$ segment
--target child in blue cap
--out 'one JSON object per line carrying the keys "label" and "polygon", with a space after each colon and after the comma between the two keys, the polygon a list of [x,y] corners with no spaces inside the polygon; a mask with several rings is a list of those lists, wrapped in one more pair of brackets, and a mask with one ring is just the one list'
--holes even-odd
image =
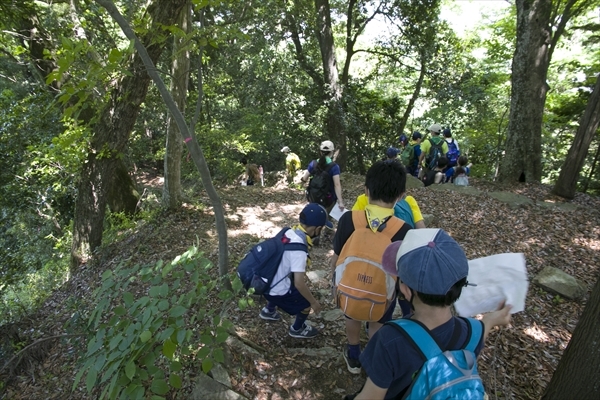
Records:
{"label": "child in blue cap", "polygon": [[[387,273],[396,274],[400,281],[400,290],[410,302],[414,311],[410,318],[424,326],[439,345],[448,350],[461,349],[470,333],[466,320],[453,316],[451,306],[460,296],[463,288],[468,284],[467,279],[469,268],[467,257],[459,244],[441,229],[417,229],[408,231],[403,241],[390,243],[383,255],[382,264]],[[410,386],[414,375],[424,363],[423,357],[411,343],[408,338],[392,326],[384,325],[370,341],[359,359],[368,376],[367,381],[359,393],[345,396],[344,400],[357,400],[361,399],[378,400],[402,398]],[[506,325],[510,322],[510,305],[501,304],[499,310],[486,314],[481,321],[474,321],[482,325],[480,340],[474,354],[478,354],[484,346],[485,339],[493,326]]]}
{"label": "child in blue cap", "polygon": [[[282,316],[276,311],[277,307],[289,314],[295,316],[295,320],[289,329],[289,336],[296,338],[314,338],[318,333],[317,329],[305,323],[311,309],[317,314],[321,311],[321,306],[311,292],[306,283],[306,267],[311,263],[307,252],[301,251],[284,251],[282,259],[273,280],[276,284],[264,296],[268,303],[261,311],[259,315],[262,319],[270,321],[280,321]],[[315,203],[308,203],[301,212],[299,216],[299,223],[285,232],[285,238],[291,243],[303,243],[307,245],[309,250],[312,246],[312,238],[318,237],[323,227],[333,228],[333,224],[327,220],[328,214],[324,207]]]}

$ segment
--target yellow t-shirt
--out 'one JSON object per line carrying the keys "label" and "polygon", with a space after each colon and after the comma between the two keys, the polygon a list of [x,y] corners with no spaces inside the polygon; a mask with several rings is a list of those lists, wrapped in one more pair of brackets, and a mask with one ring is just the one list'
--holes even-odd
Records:
{"label": "yellow t-shirt", "polygon": [[[425,158],[426,159],[428,154],[431,147],[431,143],[429,139],[430,138],[427,138],[422,141],[420,145],[421,153],[422,154],[424,154],[423,162],[425,162]],[[438,136],[439,140],[443,142],[442,147],[442,153],[443,153],[445,157],[449,149],[448,147],[448,143],[442,138]],[[434,140],[434,142],[439,142],[436,140]]]}
{"label": "yellow t-shirt", "polygon": [[355,203],[352,208],[352,211],[359,210],[365,210],[366,205],[368,205],[368,199],[366,195],[365,194],[361,194],[363,195],[358,196]]}
{"label": "yellow t-shirt", "polygon": [[[407,196],[403,199],[398,202],[406,201],[410,207],[412,214],[414,223],[416,223],[423,220],[423,217],[415,198],[412,196]],[[357,210],[364,210],[368,204],[368,200],[367,195],[363,194],[358,196],[355,203],[352,208],[352,211]]]}
{"label": "yellow t-shirt", "polygon": [[291,152],[286,156],[286,168],[289,170],[294,171],[299,169],[301,163],[299,157],[295,153]]}
{"label": "yellow t-shirt", "polygon": [[406,196],[404,199],[409,205],[413,215],[413,219],[415,223],[423,220],[423,217],[420,210],[415,198],[411,196]]}

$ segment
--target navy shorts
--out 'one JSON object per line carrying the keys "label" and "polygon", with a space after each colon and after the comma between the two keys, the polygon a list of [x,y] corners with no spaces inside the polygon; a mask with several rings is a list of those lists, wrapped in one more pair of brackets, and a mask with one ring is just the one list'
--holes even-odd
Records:
{"label": "navy shorts", "polygon": [[263,295],[270,303],[274,304],[281,309],[287,313],[291,315],[297,315],[302,311],[310,307],[310,302],[302,296],[302,294],[292,285],[290,292],[284,295],[280,296],[273,296],[266,294]]}

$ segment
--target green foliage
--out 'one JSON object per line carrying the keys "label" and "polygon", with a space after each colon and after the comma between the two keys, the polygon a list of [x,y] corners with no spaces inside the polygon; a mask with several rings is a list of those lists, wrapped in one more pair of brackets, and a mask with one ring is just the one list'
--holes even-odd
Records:
{"label": "green foliage", "polygon": [[9,90],[4,90],[0,99],[0,154],[0,254],[0,313],[5,320],[13,320],[35,307],[67,278],[67,256],[69,252],[71,232],[70,227],[75,195],[74,179],[81,162],[85,144],[82,145],[82,131],[73,125],[61,133],[66,125],[60,119],[60,112],[53,108],[53,98],[46,92],[30,94],[23,98]]}
{"label": "green foliage", "polygon": [[[83,364],[76,377],[73,388],[77,387],[84,375],[88,394],[94,393],[98,399],[144,399],[150,396],[163,396],[170,392],[181,388],[181,372],[183,364],[195,358],[204,372],[209,372],[215,362],[220,363],[224,361],[223,345],[228,337],[231,323],[209,304],[209,299],[218,299],[225,309],[232,304],[233,293],[219,286],[218,282],[208,274],[210,262],[203,257],[196,247],[191,247],[188,251],[166,264],[159,260],[155,265],[129,267],[122,265],[103,273],[101,286],[94,291],[94,304],[98,304],[88,317],[88,336],[87,351],[82,360]],[[241,284],[237,281],[234,285],[234,292],[241,291]]]}
{"label": "green foliage", "polygon": [[555,295],[552,300],[553,304],[555,305],[559,305],[563,303],[564,301],[564,299],[559,295]]}

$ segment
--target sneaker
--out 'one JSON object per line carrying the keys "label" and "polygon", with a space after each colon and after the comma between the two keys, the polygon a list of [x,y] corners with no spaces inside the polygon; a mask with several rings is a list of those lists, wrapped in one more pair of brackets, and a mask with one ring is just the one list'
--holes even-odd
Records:
{"label": "sneaker", "polygon": [[315,337],[318,333],[318,330],[310,325],[304,324],[303,327],[298,330],[294,330],[292,326],[290,326],[289,333],[290,336],[296,338],[311,338]]}
{"label": "sneaker", "polygon": [[343,356],[345,361],[347,365],[348,371],[353,374],[360,374],[361,372],[361,364],[359,360],[351,358],[348,356],[348,352],[347,348],[344,348],[343,352]]}
{"label": "sneaker", "polygon": [[266,320],[273,321],[277,321],[281,320],[281,315],[275,310],[271,312],[265,307],[263,307],[259,315],[261,319]]}

